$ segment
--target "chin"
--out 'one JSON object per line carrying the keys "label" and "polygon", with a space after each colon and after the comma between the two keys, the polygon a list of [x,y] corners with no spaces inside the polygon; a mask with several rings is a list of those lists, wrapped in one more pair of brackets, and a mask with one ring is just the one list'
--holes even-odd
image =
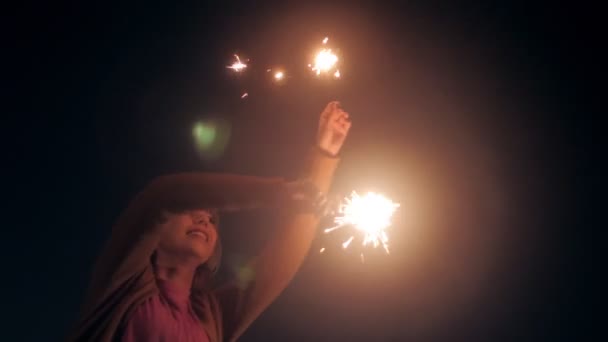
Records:
{"label": "chin", "polygon": [[190,249],[192,255],[198,259],[198,260],[201,264],[206,262],[211,256],[212,252],[208,248],[198,245],[200,246],[192,246]]}

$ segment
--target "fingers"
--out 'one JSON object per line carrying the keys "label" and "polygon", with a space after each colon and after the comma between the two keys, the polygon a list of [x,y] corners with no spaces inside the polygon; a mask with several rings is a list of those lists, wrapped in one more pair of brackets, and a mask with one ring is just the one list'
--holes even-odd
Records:
{"label": "fingers", "polygon": [[326,106],[321,115],[319,126],[320,131],[325,129],[329,129],[334,132],[338,133],[343,136],[347,135],[350,128],[351,124],[350,118],[348,113],[342,109],[340,103],[337,101],[332,101]]}
{"label": "fingers", "polygon": [[334,129],[338,132],[344,134],[346,134],[350,128],[351,124],[348,113],[340,109],[337,112],[331,119],[332,120],[330,123],[333,129]]}
{"label": "fingers", "polygon": [[320,118],[320,125],[327,123],[335,112],[339,109],[340,109],[340,103],[337,101],[332,101],[327,104],[327,105],[322,112]]}

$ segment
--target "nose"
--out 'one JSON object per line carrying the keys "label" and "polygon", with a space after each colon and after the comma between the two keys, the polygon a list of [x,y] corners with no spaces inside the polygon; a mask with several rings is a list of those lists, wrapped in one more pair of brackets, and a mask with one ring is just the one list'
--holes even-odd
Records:
{"label": "nose", "polygon": [[192,218],[194,224],[207,226],[208,225],[210,224],[210,217],[206,214],[201,214],[193,213]]}

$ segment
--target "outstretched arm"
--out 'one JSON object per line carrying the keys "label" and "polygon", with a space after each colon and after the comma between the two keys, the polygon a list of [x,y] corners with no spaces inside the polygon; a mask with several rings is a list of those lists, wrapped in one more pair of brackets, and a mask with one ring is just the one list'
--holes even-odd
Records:
{"label": "outstretched arm", "polygon": [[[319,219],[312,213],[298,213],[288,218],[286,225],[268,244],[257,258],[251,263],[250,267],[254,273],[253,279],[249,283],[229,286],[219,289],[217,295],[222,307],[223,315],[224,339],[232,341],[239,337],[253,321],[282,291],[292,279],[306,256],[316,233],[316,229]],[[336,157],[350,129],[350,123],[347,113],[342,110],[337,102],[330,102],[321,115],[317,140],[317,145],[313,150],[302,177],[309,180],[323,193],[327,193],[338,161]]]}
{"label": "outstretched arm", "polygon": [[161,210],[166,209],[216,208],[222,210],[271,206],[277,206],[291,200],[294,190],[282,179],[265,178],[225,174],[203,173],[181,173],[159,177],[153,181],[134,198],[115,224],[110,239],[103,250],[95,268],[88,297],[98,297],[97,292],[108,287],[108,282],[121,283],[150,264],[150,257],[158,245],[158,237],[155,231],[155,219]]}

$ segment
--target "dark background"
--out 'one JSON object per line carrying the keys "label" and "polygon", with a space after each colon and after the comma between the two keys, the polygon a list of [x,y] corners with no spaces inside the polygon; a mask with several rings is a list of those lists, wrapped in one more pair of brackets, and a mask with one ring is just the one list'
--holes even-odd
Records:
{"label": "dark background", "polygon": [[[369,251],[364,264],[355,253],[339,251],[337,237],[320,236],[303,267],[289,287],[243,336],[242,341],[273,340],[373,341],[585,339],[596,326],[589,293],[583,240],[594,227],[583,215],[588,199],[586,182],[590,172],[591,114],[581,96],[592,86],[583,79],[591,68],[586,53],[600,42],[592,38],[592,9],[554,3],[520,3],[496,4],[408,2],[404,5],[362,5],[351,2],[332,5],[213,1],[182,5],[147,2],[127,4],[103,2],[98,4],[30,3],[5,11],[3,53],[6,57],[4,94],[9,99],[3,126],[5,160],[9,174],[4,185],[9,198],[3,248],[5,313],[9,313],[8,340],[60,340],[75,321],[93,262],[114,221],[131,197],[155,176],[174,171],[207,170],[293,178],[302,164],[303,154],[313,142],[319,112],[330,99],[339,99],[354,121],[334,184],[334,193],[377,189],[402,204],[391,231],[391,255]],[[223,219],[222,234],[227,250],[223,273],[235,273],[277,228],[272,213],[243,213]],[[232,126],[229,144],[219,159],[205,159],[195,150],[192,132],[193,123],[213,117],[225,119]],[[306,68],[311,53],[325,35],[343,53],[342,80],[336,81],[314,79]],[[250,58],[250,69],[239,78],[225,68],[235,52]],[[268,81],[265,69],[283,64],[290,76],[282,87]],[[322,245],[329,248],[323,255],[317,252]]]}

